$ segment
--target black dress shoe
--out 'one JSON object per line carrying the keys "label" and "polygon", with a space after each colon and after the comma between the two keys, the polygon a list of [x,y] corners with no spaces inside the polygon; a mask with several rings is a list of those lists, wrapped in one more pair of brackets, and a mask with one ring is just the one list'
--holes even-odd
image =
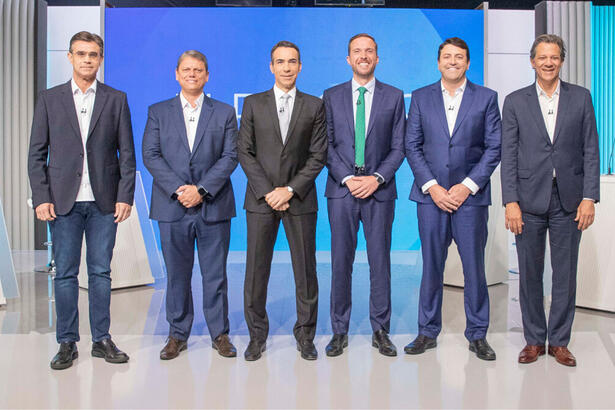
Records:
{"label": "black dress shoe", "polygon": [[160,353],[160,360],[170,360],[175,358],[179,356],[180,352],[187,349],[187,341],[177,339],[169,335],[166,343]]}
{"label": "black dress shoe", "polygon": [[405,354],[415,355],[424,353],[428,349],[435,348],[437,345],[436,339],[433,339],[421,334],[420,334],[415,338],[416,339],[404,347]]}
{"label": "black dress shoe", "polygon": [[381,329],[373,333],[372,340],[372,346],[378,349],[380,354],[387,356],[397,356],[397,351],[395,345],[390,341],[388,334],[383,330]]}
{"label": "black dress shoe", "polygon": [[108,338],[92,344],[92,349],[91,353],[93,357],[104,358],[106,362],[113,363],[126,363],[129,359],[128,355],[117,348],[117,347],[111,339],[112,338]]}
{"label": "black dress shoe", "polygon": [[301,342],[297,341],[297,350],[301,352],[301,357],[306,360],[317,360],[317,351],[315,346],[313,342],[309,340],[305,340]]}
{"label": "black dress shoe", "polygon": [[469,342],[469,350],[476,353],[476,356],[480,359],[490,361],[496,360],[496,355],[495,353],[488,343],[485,338],[484,338]]}
{"label": "black dress shoe", "polygon": [[326,355],[332,357],[338,356],[342,354],[344,348],[348,346],[348,338],[347,334],[334,334],[330,342],[326,347]]}
{"label": "black dress shoe", "polygon": [[60,370],[65,369],[72,366],[72,361],[78,358],[78,352],[77,347],[75,342],[64,342],[60,344],[58,353],[55,355],[50,363],[50,367],[55,370]]}
{"label": "black dress shoe", "polygon": [[212,343],[213,348],[218,351],[219,355],[226,357],[236,357],[236,349],[230,340],[228,334],[220,334]]}
{"label": "black dress shoe", "polygon": [[244,353],[244,357],[246,361],[253,361],[257,360],[261,358],[261,354],[266,350],[266,344],[263,340],[263,342],[255,340],[250,340],[250,341]]}

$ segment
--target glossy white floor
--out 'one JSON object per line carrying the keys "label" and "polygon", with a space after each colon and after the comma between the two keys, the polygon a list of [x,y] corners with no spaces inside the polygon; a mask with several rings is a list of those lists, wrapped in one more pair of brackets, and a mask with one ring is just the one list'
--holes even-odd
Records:
{"label": "glossy white floor", "polygon": [[[332,332],[328,323],[329,265],[318,264],[321,296],[317,344],[320,356],[314,363],[300,359],[291,335],[294,313],[292,279],[287,265],[275,263],[269,291],[271,334],[263,359],[248,363],[241,357],[249,338],[242,317],[242,264],[229,264],[229,291],[231,334],[240,355],[235,359],[224,359],[212,350],[196,292],[195,303],[197,314],[188,350],[172,361],[162,362],[158,358],[167,330],[164,314],[164,283],[114,292],[112,299],[112,333],[116,343],[132,357],[128,364],[112,365],[91,357],[86,292],[82,291],[80,300],[81,326],[80,356],[71,369],[53,372],[47,364],[57,349],[54,332],[53,301],[49,296],[50,281],[46,275],[32,273],[32,267],[44,261],[44,255],[19,253],[15,259],[22,298],[9,301],[0,311],[0,408],[13,408],[615,408],[615,315],[578,308],[570,347],[580,364],[575,368],[565,368],[546,356],[532,365],[518,365],[517,356],[524,343],[520,327],[516,277],[512,275],[508,283],[490,287],[492,319],[488,338],[498,356],[495,362],[482,362],[468,351],[464,333],[463,290],[445,287],[443,314],[444,327],[436,349],[419,356],[403,355],[403,348],[416,334],[416,307],[421,264],[395,264],[393,271],[393,298],[392,337],[400,353],[398,357],[386,358],[371,347],[367,305],[367,266],[357,265],[353,286],[354,302],[349,347],[341,357],[327,358],[323,352]],[[195,274],[194,287],[199,288],[200,282]]]}

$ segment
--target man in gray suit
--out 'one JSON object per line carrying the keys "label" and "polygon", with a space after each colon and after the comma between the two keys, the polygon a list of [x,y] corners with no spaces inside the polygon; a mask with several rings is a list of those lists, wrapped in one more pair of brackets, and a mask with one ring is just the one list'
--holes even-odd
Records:
{"label": "man in gray suit", "polygon": [[80,31],[71,38],[68,57],[73,67],[72,79],[66,83],[42,92],[38,98],[34,114],[31,136],[28,166],[33,202],[38,219],[49,222],[54,249],[57,272],[54,282],[57,319],[56,336],[61,348],[50,364],[53,369],[63,369],[71,366],[78,355],[76,343],[79,339],[78,298],[78,276],[81,257],[82,238],[85,232],[87,251],[89,314],[93,345],[91,354],[112,363],[124,363],[129,357],[116,347],[109,334],[110,320],[110,291],[111,287],[110,266],[118,224],[130,216],[135,184],[135,155],[129,108],[125,94],[97,81],[96,75],[103,58],[103,41],[98,35]]}
{"label": "man in gray suit", "polygon": [[269,327],[266,309],[266,296],[274,245],[281,220],[289,243],[296,288],[297,316],[294,331],[301,357],[307,360],[316,360],[317,352],[313,343],[317,318],[318,286],[316,273],[315,240],[317,201],[315,179],[325,164],[327,156],[327,140],[324,104],[319,98],[299,92],[294,85],[301,68],[299,48],[291,42],[281,41],[271,51],[270,68],[276,79],[273,89],[249,96],[244,100],[238,144],[239,161],[248,179],[244,206],[246,210],[248,242],[244,294],[244,312],[250,335],[250,342],[244,354],[246,360],[258,360],[265,349]]}
{"label": "man in gray suit", "polygon": [[[502,158],[501,173],[503,202],[506,206],[505,219],[506,227],[515,233],[520,275],[520,301],[526,346],[519,355],[519,363],[532,363],[545,353],[545,341],[549,342],[548,351],[561,365],[576,366],[576,359],[568,349],[575,308],[576,278],[578,254],[581,233],[593,223],[595,214],[594,203],[599,201],[599,150],[595,116],[590,93],[587,89],[561,81],[558,76],[565,57],[565,47],[561,38],[555,35],[541,35],[533,43],[530,54],[531,63],[536,73],[536,83],[512,93],[504,101],[502,125]],[[543,302],[543,278],[546,235],[549,231],[553,276],[552,301],[547,324]]]}

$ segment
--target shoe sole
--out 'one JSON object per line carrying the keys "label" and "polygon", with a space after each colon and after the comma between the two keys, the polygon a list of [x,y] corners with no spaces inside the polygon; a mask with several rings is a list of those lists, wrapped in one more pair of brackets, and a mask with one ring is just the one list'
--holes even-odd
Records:
{"label": "shoe sole", "polygon": [[377,348],[380,354],[381,354],[388,357],[393,357],[397,356],[397,352],[395,351],[389,354],[390,353],[386,353],[380,350],[380,346],[377,342],[373,341],[372,342],[372,347]]}
{"label": "shoe sole", "polygon": [[181,347],[176,355],[171,357],[164,357],[160,356],[160,359],[163,360],[171,360],[178,357],[181,352],[186,350],[187,348],[187,343],[186,345]]}
{"label": "shoe sole", "polygon": [[342,348],[339,352],[335,351],[331,351],[327,350],[325,351],[327,356],[330,357],[336,357],[341,355],[342,353],[343,355],[343,349],[347,347],[348,347],[348,342],[346,342],[342,344]]}
{"label": "shoe sole", "polygon": [[72,366],[74,359],[75,361],[78,357],[78,352],[76,352],[72,354],[72,356],[71,361],[58,365],[50,364],[51,369],[56,370],[61,370],[66,369]]}
{"label": "shoe sole", "polygon": [[124,359],[125,358],[117,359],[110,359],[106,357],[104,353],[96,350],[92,350],[91,355],[94,357],[99,358],[103,358],[106,362],[115,364],[126,363],[129,359],[128,357]]}
{"label": "shoe sole", "polygon": [[258,355],[254,357],[249,358],[244,355],[244,359],[247,361],[254,361],[258,360],[262,357],[262,353],[264,353],[266,349],[266,345],[263,345]]}
{"label": "shoe sole", "polygon": [[223,354],[213,342],[212,344],[212,348],[216,350],[221,357],[229,358],[233,358],[237,356],[237,355],[236,351],[229,354]]}
{"label": "shoe sole", "polygon": [[437,347],[437,342],[434,341],[433,343],[431,342],[425,345],[423,349],[419,351],[413,351],[409,349],[404,348],[404,352],[409,355],[416,355],[420,354],[425,353],[426,350],[432,349]]}
{"label": "shoe sole", "polygon": [[495,355],[492,357],[481,355],[480,355],[477,353],[475,348],[471,345],[469,345],[469,350],[474,353],[475,353],[478,358],[482,360],[489,361],[494,361],[496,360],[496,356]]}

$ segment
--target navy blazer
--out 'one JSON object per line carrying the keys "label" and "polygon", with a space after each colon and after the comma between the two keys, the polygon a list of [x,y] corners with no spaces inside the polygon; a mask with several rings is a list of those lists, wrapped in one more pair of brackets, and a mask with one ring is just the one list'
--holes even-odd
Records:
{"label": "navy blazer", "polygon": [[415,178],[410,195],[411,200],[422,203],[433,203],[429,194],[423,194],[421,187],[433,178],[445,189],[462,182],[467,176],[478,185],[479,191],[474,195],[470,195],[463,204],[470,206],[486,206],[491,204],[490,185],[490,177],[500,160],[501,132],[501,123],[496,91],[472,83],[468,80],[463,95],[455,125],[451,137],[449,134],[440,81],[413,92],[407,123],[405,145],[407,158]]}
{"label": "navy blazer", "polygon": [[202,205],[201,214],[204,220],[210,222],[228,220],[235,216],[235,201],[230,177],[237,165],[237,122],[234,108],[224,103],[210,98],[205,94],[198,123],[192,153],[189,148],[181,101],[179,95],[173,98],[150,106],[142,144],[143,162],[153,177],[150,217],[161,222],[171,222],[179,220],[187,211],[173,195],[181,185],[192,185],[201,186],[210,194]]}
{"label": "navy blazer", "polygon": [[600,192],[599,169],[599,144],[594,110],[589,90],[579,86],[560,81],[560,91],[556,124],[553,144],[549,138],[539,104],[535,83],[512,93],[506,97],[503,108],[502,159],[501,174],[503,203],[519,202],[522,211],[537,214],[544,214],[548,209],[552,190],[553,170],[555,168],[557,184],[562,206],[568,212],[574,212],[584,197],[599,201]]}
{"label": "navy blazer", "polygon": [[32,200],[34,208],[43,203],[53,203],[57,215],[66,215],[73,207],[80,187],[83,168],[84,155],[87,155],[89,177],[96,204],[103,213],[114,213],[116,202],[122,202],[132,205],[135,185],[136,165],[131,120],[126,94],[99,82],[97,83],[96,94],[86,142],[86,152],[84,152],[81,134],[70,81],[63,84],[41,92],[38,97],[34,113],[28,159],[28,170],[32,192]]}
{"label": "navy blazer", "polygon": [[[405,106],[403,92],[396,88],[376,80],[369,122],[366,132],[365,151],[365,166],[367,175],[379,174],[386,180],[373,194],[374,198],[381,201],[397,199],[395,174],[404,159]],[[340,198],[349,194],[349,189],[341,182],[346,176],[354,175],[355,157],[355,131],[352,92],[352,82],[348,81],[328,89],[323,94],[326,112],[329,145],[327,159],[328,176],[325,193],[327,198]]]}

